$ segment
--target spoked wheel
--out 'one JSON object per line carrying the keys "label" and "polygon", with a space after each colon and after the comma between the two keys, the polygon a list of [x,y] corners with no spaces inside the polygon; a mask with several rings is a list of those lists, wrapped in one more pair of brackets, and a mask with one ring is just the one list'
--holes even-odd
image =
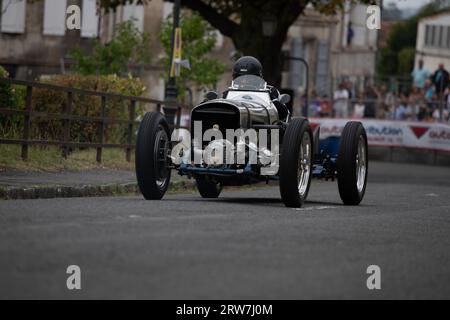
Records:
{"label": "spoked wheel", "polygon": [[150,200],[159,200],[163,197],[169,186],[171,174],[169,152],[170,154],[170,133],[167,121],[161,113],[157,112],[150,112],[145,114],[140,126],[138,133],[136,146],[135,161],[136,172],[139,188],[145,199]]}
{"label": "spoked wheel", "polygon": [[355,122],[353,121],[346,124],[342,133],[337,163],[337,174],[339,193],[344,204],[349,205],[358,205],[362,200],[364,196],[367,182],[368,166],[368,153],[367,136],[363,125],[359,122]]}
{"label": "spoked wheel", "polygon": [[283,142],[283,148],[280,159],[279,180],[280,178],[280,191],[283,202],[288,207],[300,207],[306,199],[310,187],[312,174],[312,132],[308,120],[301,118],[299,119],[292,119],[284,135]]}
{"label": "spoked wheel", "polygon": [[198,177],[200,178],[196,178],[196,181],[197,187],[202,198],[218,198],[222,190],[222,184],[218,182],[209,179],[205,177]]}

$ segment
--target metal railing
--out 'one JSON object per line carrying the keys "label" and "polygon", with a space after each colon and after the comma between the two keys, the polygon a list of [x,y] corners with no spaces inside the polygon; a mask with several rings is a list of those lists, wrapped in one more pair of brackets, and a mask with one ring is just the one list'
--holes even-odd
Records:
{"label": "metal railing", "polygon": [[[103,148],[118,148],[125,149],[127,162],[131,160],[131,153],[134,148],[133,142],[133,129],[138,127],[140,122],[136,120],[136,104],[139,103],[154,105],[156,111],[160,112],[163,106],[177,106],[180,115],[181,105],[155,99],[102,92],[79,89],[49,84],[4,78],[0,78],[0,84],[6,84],[26,87],[25,105],[23,106],[23,110],[10,108],[10,106],[0,106],[0,115],[4,115],[11,116],[18,115],[23,117],[23,126],[21,135],[21,139],[7,139],[0,136],[0,144],[8,144],[21,145],[21,157],[24,161],[28,159],[28,151],[30,145],[54,145],[62,147],[62,156],[67,157],[70,148],[78,147],[85,148],[96,148],[96,161],[100,163],[102,160],[102,154]],[[33,91],[38,88],[61,92],[65,94],[65,102],[61,107],[61,111],[58,113],[36,111],[32,109],[32,105]],[[62,122],[62,137],[58,140],[41,140],[31,139],[30,132],[31,123],[33,118],[43,118],[47,120],[58,120]],[[71,141],[71,121],[98,123],[97,142],[79,142]],[[74,95],[89,96],[99,97],[101,99],[100,116],[90,116],[73,114]],[[105,143],[105,137],[107,130],[108,124],[120,124],[126,126],[126,143]],[[128,102],[127,115],[127,119],[119,118],[107,117],[108,101],[112,99]],[[178,122],[180,118],[178,115]]]}

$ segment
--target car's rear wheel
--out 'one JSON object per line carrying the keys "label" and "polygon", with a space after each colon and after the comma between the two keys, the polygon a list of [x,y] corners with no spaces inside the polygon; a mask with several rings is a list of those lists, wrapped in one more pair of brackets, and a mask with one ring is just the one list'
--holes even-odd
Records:
{"label": "car's rear wheel", "polygon": [[304,118],[292,119],[284,134],[282,152],[280,158],[279,178],[280,180],[280,193],[284,204],[288,207],[301,207],[306,198],[310,188],[312,173],[312,152],[313,148],[312,143],[313,139],[312,135],[312,131],[308,120]]}
{"label": "car's rear wheel", "polygon": [[198,177],[200,178],[196,178],[196,182],[198,190],[202,198],[218,198],[222,190],[222,184],[213,180],[209,179],[206,177]]}
{"label": "car's rear wheel", "polygon": [[138,133],[135,154],[135,160],[136,174],[139,188],[145,199],[150,200],[161,200],[169,186],[171,174],[169,153],[170,151],[170,133],[168,123],[162,114],[158,112],[150,112],[145,114],[140,126]]}
{"label": "car's rear wheel", "polygon": [[364,196],[367,182],[368,166],[368,148],[366,132],[361,122],[352,121],[347,123],[342,132],[338,156],[337,163],[337,176],[339,192],[341,198],[344,204],[349,205],[358,205],[362,200]]}

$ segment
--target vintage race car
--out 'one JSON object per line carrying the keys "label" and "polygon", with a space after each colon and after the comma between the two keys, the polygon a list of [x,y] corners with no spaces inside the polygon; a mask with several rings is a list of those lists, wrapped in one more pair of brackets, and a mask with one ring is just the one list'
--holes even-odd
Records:
{"label": "vintage race car", "polygon": [[368,168],[368,149],[366,132],[360,122],[351,121],[346,124],[340,137],[319,138],[320,127],[315,128],[314,133],[307,118],[292,118],[285,105],[290,99],[289,95],[283,94],[273,98],[272,90],[262,78],[252,75],[245,75],[235,79],[222,98],[212,91],[207,94],[207,99],[192,110],[190,119],[191,131],[175,130],[172,134],[163,113],[149,112],[144,116],[139,129],[136,147],[136,172],[139,188],[145,199],[153,200],[162,199],[168,188],[172,171],[176,170],[180,174],[195,179],[200,195],[205,198],[217,198],[220,194],[223,186],[236,186],[272,180],[278,181],[282,200],[287,207],[301,207],[307,197],[312,177],[337,180],[340,197],[345,205],[358,205],[363,198],[366,189]]}

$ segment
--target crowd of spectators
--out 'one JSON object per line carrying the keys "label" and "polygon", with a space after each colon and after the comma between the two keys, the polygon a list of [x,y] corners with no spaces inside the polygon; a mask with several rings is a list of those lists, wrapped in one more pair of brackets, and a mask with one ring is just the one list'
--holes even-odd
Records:
{"label": "crowd of spectators", "polygon": [[411,72],[412,80],[411,89],[402,91],[398,93],[390,90],[383,84],[379,86],[368,85],[363,92],[356,93],[353,89],[353,85],[349,82],[341,82],[332,97],[325,96],[319,97],[314,94],[309,104],[309,116],[314,117],[358,118],[373,118],[393,120],[438,122],[450,122],[450,75],[442,63],[433,74],[423,68],[423,61],[419,61],[418,66]]}

